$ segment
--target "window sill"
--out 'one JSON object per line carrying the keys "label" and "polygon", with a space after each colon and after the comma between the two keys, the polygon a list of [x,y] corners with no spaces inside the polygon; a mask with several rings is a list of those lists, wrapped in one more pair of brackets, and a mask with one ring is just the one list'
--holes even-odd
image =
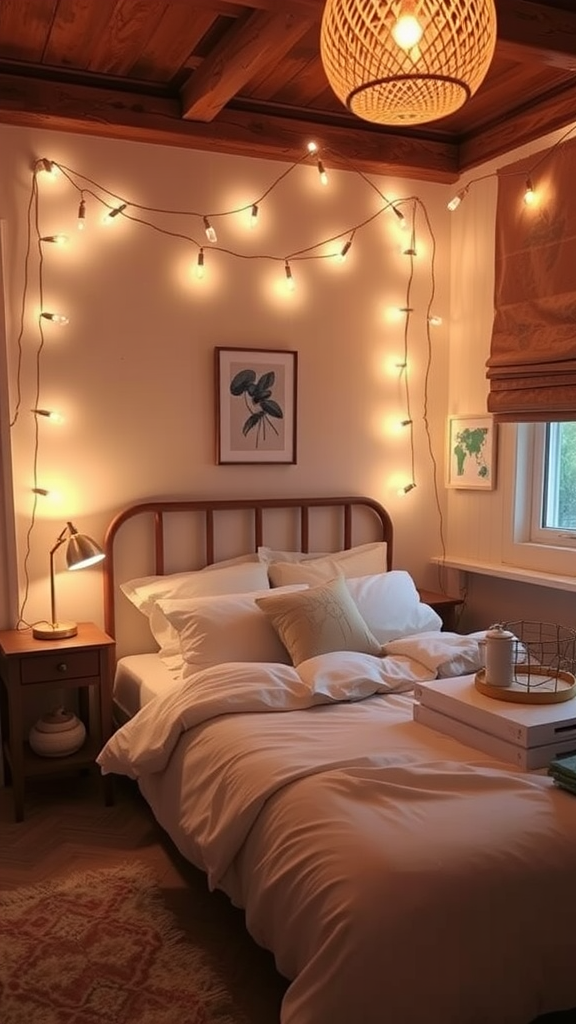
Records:
{"label": "window sill", "polygon": [[432,557],[433,563],[453,569],[535,585],[555,589],[576,592],[576,577],[559,575],[502,564],[474,561],[466,558]]}

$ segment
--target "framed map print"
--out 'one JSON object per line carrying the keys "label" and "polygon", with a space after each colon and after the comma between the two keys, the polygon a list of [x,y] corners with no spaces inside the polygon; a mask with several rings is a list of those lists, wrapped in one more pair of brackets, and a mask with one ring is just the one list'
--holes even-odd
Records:
{"label": "framed map print", "polygon": [[496,458],[495,435],[495,425],[490,415],[451,417],[448,424],[447,486],[455,488],[471,488],[489,490],[495,487]]}

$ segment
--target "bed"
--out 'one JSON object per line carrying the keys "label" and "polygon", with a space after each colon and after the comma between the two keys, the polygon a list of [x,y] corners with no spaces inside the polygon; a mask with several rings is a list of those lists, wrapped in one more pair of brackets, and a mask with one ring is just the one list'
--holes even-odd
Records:
{"label": "bed", "polygon": [[[543,772],[523,773],[414,722],[412,687],[437,677],[469,674],[477,669],[482,636],[443,633],[437,613],[422,603],[409,575],[393,568],[393,526],[387,511],[369,497],[147,502],[119,513],[106,533],[105,628],[119,639],[118,622],[128,608],[146,624],[145,637],[119,658],[114,698],[121,725],[98,757],[102,771],[134,777],[157,819],[183,855],[245,912],[246,926],[256,942],[273,952],[279,971],[290,981],[282,1005],[281,1024],[527,1024],[541,1014],[576,1007],[574,912],[576,908],[576,804]],[[132,554],[148,558],[148,573],[135,577],[123,555],[124,535],[131,533]]]}

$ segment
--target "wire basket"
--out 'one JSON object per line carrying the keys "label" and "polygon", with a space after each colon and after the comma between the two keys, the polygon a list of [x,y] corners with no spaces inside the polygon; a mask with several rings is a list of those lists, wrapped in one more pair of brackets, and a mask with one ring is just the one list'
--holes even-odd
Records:
{"label": "wire basket", "polygon": [[549,703],[567,700],[576,695],[576,629],[551,623],[518,620],[502,623],[502,627],[513,634],[513,680],[511,686],[501,688],[488,686],[483,672],[477,683],[479,689],[502,700],[532,703]]}

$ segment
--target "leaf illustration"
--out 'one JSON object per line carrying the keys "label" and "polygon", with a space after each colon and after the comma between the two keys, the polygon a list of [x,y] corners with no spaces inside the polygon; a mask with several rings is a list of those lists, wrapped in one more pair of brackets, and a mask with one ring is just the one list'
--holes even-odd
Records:
{"label": "leaf illustration", "polygon": [[256,385],[253,397],[255,402],[261,402],[263,397],[268,397],[275,382],[275,371],[269,371],[269,372],[262,374]]}
{"label": "leaf illustration", "polygon": [[262,412],[258,413],[253,413],[245,422],[243,428],[243,435],[246,436],[254,427],[258,425],[260,421],[264,414]]}
{"label": "leaf illustration", "polygon": [[283,412],[279,404],[275,400],[266,398],[261,401],[261,406],[265,413],[276,418],[283,418]]}
{"label": "leaf illustration", "polygon": [[253,389],[256,376],[255,371],[251,369],[247,369],[240,371],[235,375],[230,384],[230,392],[237,397],[252,387]]}

